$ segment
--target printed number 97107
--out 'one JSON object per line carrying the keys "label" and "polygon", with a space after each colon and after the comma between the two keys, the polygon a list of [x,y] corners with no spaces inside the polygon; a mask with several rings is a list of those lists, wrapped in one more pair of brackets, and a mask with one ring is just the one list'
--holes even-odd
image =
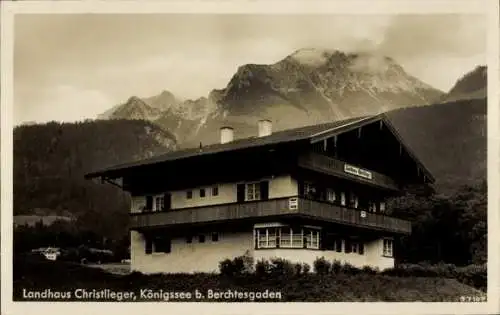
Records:
{"label": "printed number 97107", "polygon": [[486,295],[483,295],[479,296],[460,296],[460,302],[485,302],[486,300]]}

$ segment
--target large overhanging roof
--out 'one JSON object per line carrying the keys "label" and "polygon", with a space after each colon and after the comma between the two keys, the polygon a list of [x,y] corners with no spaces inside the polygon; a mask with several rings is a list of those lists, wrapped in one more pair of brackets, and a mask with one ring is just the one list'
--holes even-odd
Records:
{"label": "large overhanging roof", "polygon": [[260,137],[252,137],[235,140],[227,143],[219,143],[205,146],[198,148],[192,148],[170,152],[162,155],[138,161],[117,165],[94,172],[86,174],[84,178],[107,177],[120,177],[124,171],[141,168],[141,167],[154,165],[201,156],[248,149],[293,142],[298,141],[308,141],[315,143],[325,139],[363,126],[378,121],[384,122],[385,124],[397,138],[401,144],[430,180],[434,181],[433,177],[427,169],[422,164],[412,151],[404,143],[401,137],[383,113],[379,115],[358,117],[326,123],[279,131],[275,132],[268,136]]}

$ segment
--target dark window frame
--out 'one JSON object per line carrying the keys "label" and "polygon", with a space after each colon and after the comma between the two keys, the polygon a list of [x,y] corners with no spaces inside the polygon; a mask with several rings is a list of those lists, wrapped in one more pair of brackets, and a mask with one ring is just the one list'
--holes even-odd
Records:
{"label": "dark window frame", "polygon": [[212,196],[218,196],[219,194],[219,188],[218,186],[214,186],[213,188],[212,186]]}
{"label": "dark window frame", "polygon": [[171,239],[166,237],[158,236],[156,236],[153,241],[154,246],[153,247],[153,252],[156,253],[170,253],[171,251],[172,244],[171,243]]}
{"label": "dark window frame", "polygon": [[153,250],[153,241],[151,237],[147,236],[145,238],[145,254],[148,255],[152,254]]}
{"label": "dark window frame", "polygon": [[212,242],[218,242],[219,240],[219,233],[217,232],[212,232],[211,238]]}

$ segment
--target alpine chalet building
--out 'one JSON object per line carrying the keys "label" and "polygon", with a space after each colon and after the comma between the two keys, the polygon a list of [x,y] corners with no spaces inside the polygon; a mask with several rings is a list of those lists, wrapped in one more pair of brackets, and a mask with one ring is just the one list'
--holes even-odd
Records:
{"label": "alpine chalet building", "polygon": [[131,269],[145,273],[218,272],[219,261],[247,254],[252,255],[255,261],[277,257],[313,265],[314,260],[319,257],[351,264],[358,267],[369,266],[382,269],[394,266],[393,240],[411,232],[411,222],[387,215],[386,198],[398,195],[409,185],[426,185],[434,182],[433,177],[405,144],[384,114],[350,119],[277,132],[272,132],[272,123],[267,120],[259,120],[255,137],[235,140],[232,127],[223,127],[220,131],[220,143],[177,151],[137,162],[120,165],[86,175],[86,178],[97,178],[119,186],[130,194],[132,200],[130,212]]}

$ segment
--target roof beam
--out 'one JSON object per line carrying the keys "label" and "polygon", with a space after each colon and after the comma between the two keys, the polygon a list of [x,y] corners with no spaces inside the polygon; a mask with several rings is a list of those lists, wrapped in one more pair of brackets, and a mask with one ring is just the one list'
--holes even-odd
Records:
{"label": "roof beam", "polygon": [[112,180],[108,178],[103,176],[102,178],[101,176],[101,183],[104,182],[108,183],[117,187],[121,189],[123,189],[123,186]]}
{"label": "roof beam", "polygon": [[339,134],[354,130],[360,127],[360,124],[366,124],[377,121],[378,119],[382,119],[378,116],[373,116],[371,117],[367,117],[351,122],[340,127],[335,127],[315,134],[311,136],[311,143],[315,143],[334,136]]}

